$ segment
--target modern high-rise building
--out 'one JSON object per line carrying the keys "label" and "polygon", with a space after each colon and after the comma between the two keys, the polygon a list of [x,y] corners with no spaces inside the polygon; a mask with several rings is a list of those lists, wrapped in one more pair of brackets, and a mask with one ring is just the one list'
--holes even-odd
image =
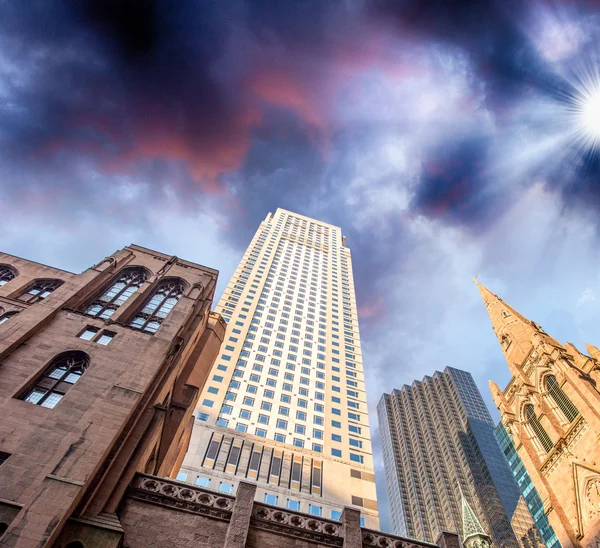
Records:
{"label": "modern high-rise building", "polygon": [[[501,421],[495,429],[495,434],[527,506],[528,510],[533,518],[538,531],[543,540],[548,548],[560,548],[561,546],[555,533],[549,523],[548,518],[545,512],[543,503],[525,467],[516,450],[512,440]],[[517,529],[513,523],[513,529]]]}
{"label": "modern high-rise building", "polygon": [[345,505],[359,508],[365,526],[378,528],[378,515],[360,341],[350,252],[339,227],[279,209],[261,223],[223,295],[217,308],[228,323],[222,352],[201,395],[191,442],[178,479],[228,493],[234,492],[239,480],[246,478],[258,483],[257,501],[338,520]]}
{"label": "modern high-rise building", "polygon": [[[443,372],[437,372],[389,394],[384,394],[378,406],[378,414],[387,485],[393,526],[396,534],[433,542],[442,531],[458,532],[464,541],[461,489],[466,502],[476,515],[495,546],[516,547],[520,545],[510,523],[519,504],[520,492],[494,435],[494,423],[470,374],[447,366]],[[532,536],[536,537],[535,527],[529,515],[529,527],[534,530]],[[543,546],[541,541],[528,546]]]}
{"label": "modern high-rise building", "polygon": [[540,496],[551,526],[563,547],[597,548],[600,544],[600,349],[587,344],[588,356],[569,343],[562,344],[547,333],[536,323],[529,320],[482,285],[477,284],[512,377],[503,391],[495,383],[489,382],[493,397],[500,411],[502,423],[513,441],[519,456]]}

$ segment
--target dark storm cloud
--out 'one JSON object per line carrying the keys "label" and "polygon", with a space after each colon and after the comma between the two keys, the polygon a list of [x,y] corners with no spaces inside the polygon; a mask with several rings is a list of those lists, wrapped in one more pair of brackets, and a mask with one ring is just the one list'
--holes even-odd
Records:
{"label": "dark storm cloud", "polygon": [[489,163],[490,141],[486,136],[473,135],[453,142],[446,142],[426,153],[423,161],[420,184],[413,198],[413,208],[428,216],[480,227],[493,224],[494,220],[501,216],[509,201],[494,189],[494,181],[486,172]]}
{"label": "dark storm cloud", "polygon": [[463,0],[434,0],[427,2],[416,0],[395,1],[391,0],[375,0],[372,6],[373,13],[397,26],[398,32],[460,48],[469,56],[474,70],[485,86],[486,99],[496,109],[517,101],[531,87],[542,89],[549,93],[555,93],[556,79],[543,64],[529,44],[521,26],[528,13],[528,9],[535,3],[522,0],[495,1]]}

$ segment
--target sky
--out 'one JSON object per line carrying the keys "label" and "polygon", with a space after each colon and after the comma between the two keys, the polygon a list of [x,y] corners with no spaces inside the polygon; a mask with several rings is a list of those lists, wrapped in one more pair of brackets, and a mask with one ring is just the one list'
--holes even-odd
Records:
{"label": "sky", "polygon": [[352,253],[383,529],[390,530],[375,408],[382,393],[449,366],[470,371],[497,421],[487,382],[489,378],[504,386],[510,377],[472,276],[562,342],[600,344],[600,256],[599,245],[600,174],[600,1],[361,0],[169,0],[0,1],[0,250],[78,273],[131,242],[220,269],[219,296],[262,219],[279,206],[342,227]]}

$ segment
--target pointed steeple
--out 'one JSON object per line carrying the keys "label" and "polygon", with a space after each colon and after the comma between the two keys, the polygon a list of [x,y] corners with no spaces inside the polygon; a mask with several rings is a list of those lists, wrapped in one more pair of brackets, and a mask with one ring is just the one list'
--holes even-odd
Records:
{"label": "pointed steeple", "polygon": [[469,548],[472,546],[477,545],[482,548],[491,546],[491,539],[485,532],[475,513],[470,506],[467,501],[459,485],[459,487],[461,498],[462,522],[463,544],[464,548]]}
{"label": "pointed steeple", "polygon": [[540,326],[529,320],[489,290],[482,284],[475,280],[491,320],[493,329],[497,336],[511,372],[513,376],[522,378],[524,382],[529,382],[521,368],[522,364],[533,348],[543,341],[556,346],[562,346],[542,330]]}

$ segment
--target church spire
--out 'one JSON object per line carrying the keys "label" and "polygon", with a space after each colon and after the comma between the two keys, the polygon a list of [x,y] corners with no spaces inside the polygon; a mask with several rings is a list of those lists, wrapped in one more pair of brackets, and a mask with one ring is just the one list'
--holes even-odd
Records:
{"label": "church spire", "polygon": [[529,383],[521,367],[534,346],[544,341],[556,346],[562,346],[545,333],[541,327],[529,320],[513,308],[475,279],[476,283],[485,305],[492,324],[492,328],[497,336],[508,364],[509,369],[513,376],[522,378],[524,382]]}
{"label": "church spire", "polygon": [[477,546],[484,548],[491,546],[491,539],[485,532],[475,513],[470,506],[467,501],[459,485],[461,499],[463,546],[466,548]]}

